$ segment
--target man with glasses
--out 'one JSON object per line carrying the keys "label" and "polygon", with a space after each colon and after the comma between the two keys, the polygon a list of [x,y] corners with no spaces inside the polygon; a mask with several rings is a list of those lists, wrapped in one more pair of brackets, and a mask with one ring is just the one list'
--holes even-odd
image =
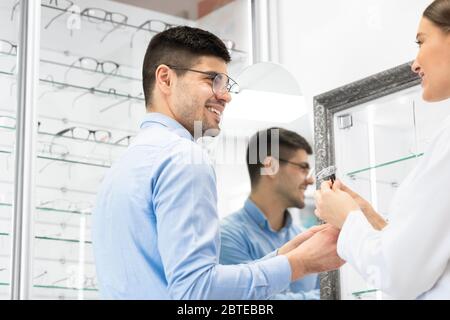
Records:
{"label": "man with glasses", "polygon": [[[314,183],[314,179],[311,174],[308,158],[312,153],[312,148],[304,138],[296,133],[282,128],[270,128],[258,132],[250,138],[247,148],[246,160],[251,184],[251,192],[242,209],[224,218],[221,222],[221,240],[220,263],[226,265],[248,263],[262,258],[281,247],[302,232],[304,228],[291,215],[287,208],[297,208],[301,209],[305,207],[305,189]],[[281,299],[316,300],[320,298],[319,285],[317,275],[311,274],[297,281],[291,283],[288,289],[271,297],[273,299]]]}
{"label": "man with glasses", "polygon": [[290,283],[309,274],[338,268],[342,263],[336,252],[337,231],[327,225],[306,235],[300,235],[261,261],[246,265],[219,265],[219,220],[217,212],[217,194],[215,173],[205,150],[195,143],[194,137],[219,134],[222,113],[231,98],[230,92],[238,87],[226,73],[230,56],[223,42],[213,34],[200,29],[185,26],[171,28],[154,36],[147,49],[143,64],[143,85],[147,112],[140,125],[141,129],[121,158],[108,171],[99,190],[93,216],[93,245],[101,297],[111,299],[265,299],[288,288]]}

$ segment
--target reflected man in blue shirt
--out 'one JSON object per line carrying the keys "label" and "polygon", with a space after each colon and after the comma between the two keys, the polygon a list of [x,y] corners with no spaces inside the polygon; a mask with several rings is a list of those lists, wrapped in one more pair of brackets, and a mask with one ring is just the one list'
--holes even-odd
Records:
{"label": "reflected man in blue shirt", "polygon": [[181,25],[154,35],[147,49],[143,64],[143,85],[147,112],[142,121],[139,132],[123,155],[107,172],[98,193],[93,215],[93,249],[101,297],[108,299],[266,299],[287,289],[291,282],[304,277],[310,273],[334,269],[343,264],[336,252],[337,230],[329,225],[316,229],[305,236],[301,234],[258,262],[241,265],[219,265],[220,246],[219,221],[217,210],[217,194],[215,173],[206,153],[195,141],[194,137],[218,134],[221,116],[236,84],[227,75],[227,64],[230,60],[229,52],[221,40],[209,32]]}
{"label": "reflected man in blue shirt", "polygon": [[[285,243],[304,231],[300,224],[294,222],[287,208],[295,207],[300,209],[305,207],[305,191],[308,186],[314,183],[314,179],[309,175],[308,155],[312,155],[312,148],[304,138],[296,133],[282,128],[270,128],[266,130],[262,130],[251,137],[247,150],[247,163],[251,184],[251,192],[242,209],[224,218],[221,223],[221,242],[220,263],[227,265],[231,264],[248,263],[262,258]],[[310,275],[291,283],[287,290],[271,297],[273,299],[283,299],[316,300],[320,298],[319,284],[317,275]],[[269,167],[273,161],[277,161],[278,169],[273,175],[261,174],[263,167]],[[251,156],[251,152],[259,153],[261,148],[268,157],[257,162]],[[273,136],[279,145],[279,155],[271,155]]]}

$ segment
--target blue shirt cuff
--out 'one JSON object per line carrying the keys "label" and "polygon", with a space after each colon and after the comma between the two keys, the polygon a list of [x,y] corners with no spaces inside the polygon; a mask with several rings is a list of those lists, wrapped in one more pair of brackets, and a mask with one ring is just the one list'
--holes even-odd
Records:
{"label": "blue shirt cuff", "polygon": [[268,283],[271,284],[269,296],[280,292],[287,289],[290,285],[292,273],[290,265],[288,260],[286,256],[281,255],[260,262],[259,265],[266,275],[268,279]]}

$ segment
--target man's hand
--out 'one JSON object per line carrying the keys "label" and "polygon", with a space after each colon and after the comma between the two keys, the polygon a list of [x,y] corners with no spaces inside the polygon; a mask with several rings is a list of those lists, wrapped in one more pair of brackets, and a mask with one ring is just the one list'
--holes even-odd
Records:
{"label": "man's hand", "polygon": [[299,234],[289,241],[285,243],[282,247],[280,247],[277,254],[280,255],[285,254],[296,248],[305,241],[312,237],[314,234],[320,231],[329,226],[328,224],[324,224],[312,227],[305,231]]}
{"label": "man's hand", "polygon": [[315,233],[308,239],[303,242],[297,247],[286,254],[292,269],[292,281],[297,280],[309,274],[323,272],[337,269],[345,263],[337,254],[336,248],[339,230],[327,224],[323,229]]}
{"label": "man's hand", "polygon": [[337,185],[331,186],[331,181],[326,181],[321,184],[321,189],[315,192],[316,206],[315,214],[321,219],[340,229],[341,229],[348,215],[351,211],[360,209],[358,205],[349,194],[339,189]]}

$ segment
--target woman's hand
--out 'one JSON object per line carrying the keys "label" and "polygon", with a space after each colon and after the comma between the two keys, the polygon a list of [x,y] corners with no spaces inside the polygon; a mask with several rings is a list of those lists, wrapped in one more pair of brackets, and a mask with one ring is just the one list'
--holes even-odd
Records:
{"label": "woman's hand", "polygon": [[371,225],[377,230],[382,230],[387,224],[386,220],[374,210],[371,204],[366,200],[345,185],[339,180],[336,180],[332,189],[337,188],[349,194],[358,205]]}
{"label": "woman's hand", "polygon": [[292,239],[286,243],[281,247],[279,249],[277,253],[278,255],[283,254],[285,254],[296,248],[304,242],[310,238],[316,233],[321,231],[326,228],[331,226],[328,224],[324,224],[312,227],[305,231],[297,235]]}
{"label": "woman's hand", "polygon": [[317,190],[315,194],[316,204],[316,208],[315,213],[317,217],[338,228],[341,229],[349,213],[352,211],[360,209],[356,201],[347,193],[339,189],[340,185],[335,183],[331,188],[331,181],[326,181],[321,184],[320,190]]}
{"label": "woman's hand", "polygon": [[352,190],[345,185],[339,180],[336,180],[333,185],[333,189],[337,188],[349,194],[352,198],[358,205],[362,211],[370,210],[371,208],[373,211],[371,204],[357,193]]}

